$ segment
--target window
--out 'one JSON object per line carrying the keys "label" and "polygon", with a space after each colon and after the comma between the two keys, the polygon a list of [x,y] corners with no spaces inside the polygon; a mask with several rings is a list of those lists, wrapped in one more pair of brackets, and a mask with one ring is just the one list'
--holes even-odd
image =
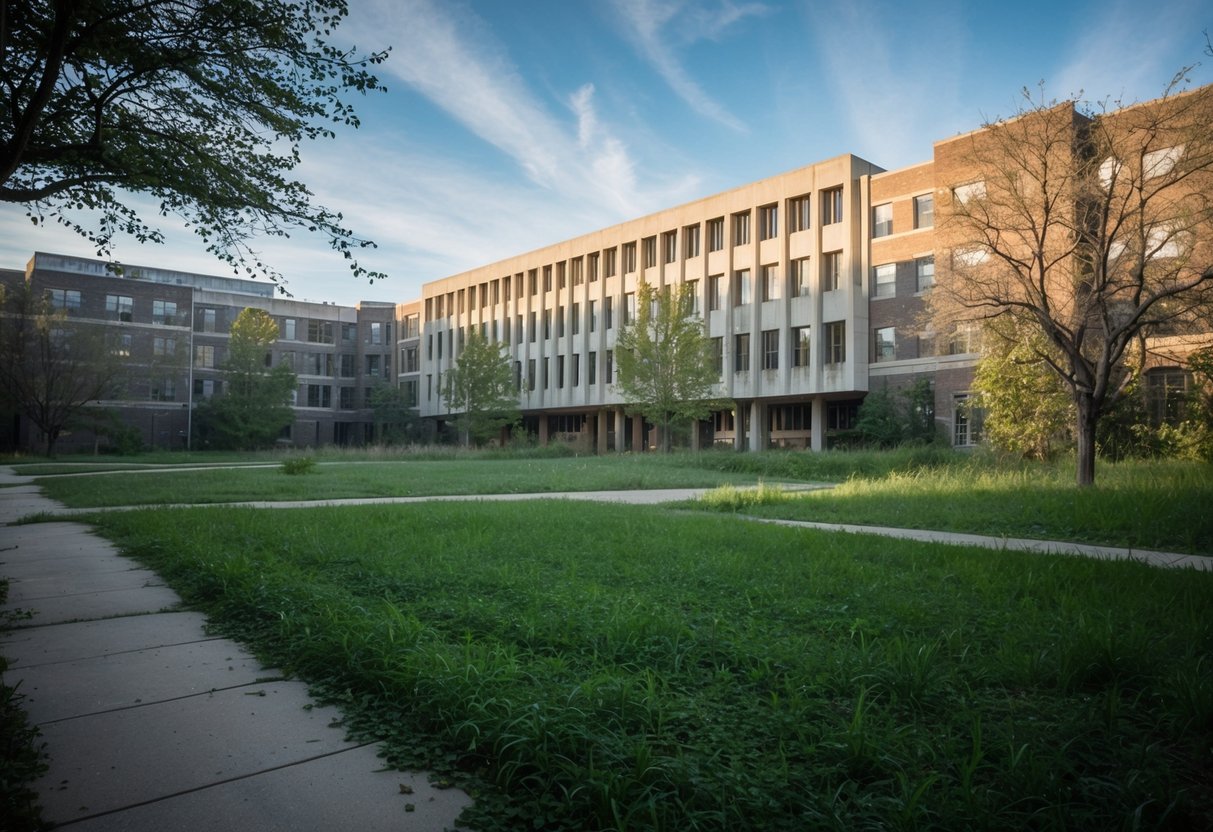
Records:
{"label": "window", "polygon": [[734,335],[734,372],[747,372],[749,369],[749,351],[750,335],[746,333]]}
{"label": "window", "polygon": [[636,243],[627,243],[622,248],[622,257],[623,261],[622,266],[622,270],[625,275],[636,271]]}
{"label": "window", "polygon": [[738,213],[733,215],[732,220],[732,241],[733,245],[747,245],[750,241],[750,211]]}
{"label": "window", "polygon": [[597,331],[598,317],[598,300],[590,300],[588,303],[588,318],[589,332],[593,333]]}
{"label": "window", "polygon": [[556,334],[558,338],[565,337],[565,325],[566,319],[563,306],[558,306],[556,309]]}
{"label": "window", "polygon": [[882,362],[895,360],[895,334],[893,326],[874,329],[874,362]]}
{"label": "window", "polygon": [[677,232],[670,231],[663,234],[663,262],[668,265],[677,261]]}
{"label": "window", "polygon": [[176,341],[174,338],[157,336],[153,338],[153,356],[158,357],[171,357],[176,355]]}
{"label": "window", "polygon": [[689,280],[684,283],[683,291],[687,300],[687,308],[690,315],[697,316],[701,314],[699,291],[699,281],[695,280]]}
{"label": "window", "polygon": [[609,248],[604,253],[604,270],[603,268],[604,277],[611,277],[616,275],[617,271],[617,248]]}
{"label": "window", "polygon": [[708,232],[708,248],[709,252],[721,251],[724,247],[724,222],[723,218],[716,218],[708,221],[707,226]]}
{"label": "window", "polygon": [[760,267],[761,280],[762,286],[762,300],[767,301],[778,300],[781,295],[781,288],[778,273],[778,267],[775,265],[765,265]]}
{"label": "window", "polygon": [[723,275],[712,275],[708,277],[707,292],[707,301],[709,311],[715,311],[721,309],[721,284],[723,279]]}
{"label": "window", "polygon": [[608,296],[604,300],[604,328],[609,331],[613,328],[613,297]]}
{"label": "window", "polygon": [[[128,322],[132,320],[133,314],[133,298],[128,296],[106,294],[106,308],[107,316],[110,320],[114,320]],[[213,313],[215,310],[208,310]],[[215,331],[212,329],[207,331]]]}
{"label": "window", "polygon": [[217,310],[212,308],[198,308],[196,311],[195,331],[207,333],[215,333],[217,326]]}
{"label": "window", "polygon": [[733,290],[733,296],[734,306],[739,306],[749,304],[752,300],[751,274],[749,269],[734,271]]}
{"label": "window", "polygon": [[527,385],[528,391],[533,392],[536,388],[536,359],[528,359]]}
{"label": "window", "polygon": [[1107,157],[1101,164],[1098,173],[1101,186],[1106,190],[1113,186],[1119,175],[1122,165],[1120,161],[1114,157]]}
{"label": "window", "polygon": [[779,365],[779,330],[766,330],[762,332],[763,366],[763,370],[777,370]]}
{"label": "window", "polygon": [[556,273],[557,287],[560,291],[566,288],[566,279],[567,270],[565,261],[562,261],[556,264]]}
{"label": "window", "polygon": [[873,207],[873,224],[872,237],[877,238],[887,236],[892,233],[893,221],[893,213],[891,203],[885,203]]}
{"label": "window", "polygon": [[559,354],[556,358],[556,387],[563,390],[565,377],[565,356]]}
{"label": "window", "polygon": [[605,356],[605,369],[604,382],[608,384],[612,382],[614,375],[613,350],[607,350]]}
{"label": "window", "polygon": [[791,291],[793,297],[807,297],[811,291],[811,270],[810,257],[793,260],[791,264],[792,270],[792,280]]}
{"label": "window", "polygon": [[535,343],[537,336],[537,312],[531,311],[528,315],[528,339],[530,343]]}
{"label": "window", "polygon": [[778,205],[767,205],[759,208],[760,240],[765,240],[772,239],[778,236]]}
{"label": "window", "polygon": [[952,251],[952,262],[955,267],[975,267],[985,262],[989,258],[989,253],[988,249],[982,248],[961,248]]}
{"label": "window", "polygon": [[596,384],[597,370],[597,351],[591,351],[588,353],[587,366],[587,384],[591,386]]}
{"label": "window", "polygon": [[334,330],[333,323],[328,321],[308,320],[308,341],[312,343],[321,343],[330,344],[334,343]]}
{"label": "window", "polygon": [[523,316],[519,314],[515,316],[514,323],[514,334],[513,341],[517,344],[521,344],[523,340]]}
{"label": "window", "polygon": [[309,384],[307,387],[307,407],[331,408],[332,404],[332,400],[331,393],[332,389],[330,385],[325,385]]}
{"label": "window", "polygon": [[544,357],[542,360],[542,387],[547,390],[550,386],[550,358]]}
{"label": "window", "polygon": [[70,314],[78,312],[81,307],[81,292],[76,290],[54,289],[49,289],[47,292],[47,298],[54,309],[58,310],[62,310]]}
{"label": "window", "polygon": [[701,230],[699,225],[686,226],[683,231],[684,245],[684,256],[689,259],[700,256],[700,232]]}
{"label": "window", "polygon": [[714,368],[718,378],[723,378],[724,366],[723,337],[712,337],[712,353],[714,360]]}
{"label": "window", "polygon": [[957,394],[953,400],[953,443],[957,446],[969,446],[977,444],[981,438],[983,415],[980,409],[975,406],[973,398],[966,394]]}
{"label": "window", "polygon": [[402,387],[405,407],[417,407],[419,402],[419,382],[415,379],[403,381]]}
{"label": "window", "polygon": [[884,264],[874,268],[873,298],[889,298],[895,296],[896,270],[896,264]]}
{"label": "window", "polygon": [[1173,169],[1182,155],[1183,145],[1148,152],[1143,156],[1142,167],[1142,179],[1146,180],[1165,175]]}
{"label": "window", "polygon": [[175,401],[175,380],[168,378],[164,378],[159,380],[153,384],[151,391],[151,399],[158,401]]}
{"label": "window", "polygon": [[177,304],[171,301],[157,300],[153,300],[153,318],[154,322],[169,325],[173,325],[177,323]]}
{"label": "window", "polygon": [[215,366],[215,347],[208,345],[196,345],[195,350],[194,367],[203,368],[213,369]]}
{"label": "window", "polygon": [[221,392],[221,383],[215,380],[207,379],[194,379],[194,396],[197,398],[210,398]]}
{"label": "window", "polygon": [[974,199],[983,199],[986,195],[986,184],[984,180],[977,181],[965,184],[953,188],[953,200],[955,204],[963,205]]}
{"label": "window", "polygon": [[854,429],[858,420],[858,402],[827,402],[826,409],[826,431],[842,431]]}
{"label": "window", "polygon": [[635,293],[625,293],[624,297],[623,320],[622,322],[625,326],[635,320],[636,314],[636,302]]}
{"label": "window", "polygon": [[575,353],[571,357],[571,365],[570,386],[575,387],[580,386],[580,367],[579,354]]}
{"label": "window", "polygon": [[951,335],[949,342],[949,354],[953,355],[975,353],[980,350],[980,331],[978,325],[971,323],[957,324]]}
{"label": "window", "polygon": [[822,290],[827,292],[839,289],[841,285],[841,269],[842,251],[837,251],[823,254]]}
{"label": "window", "polygon": [[932,193],[914,197],[914,216],[915,228],[921,229],[933,227],[934,198]]}
{"label": "window", "polygon": [[811,212],[811,198],[809,194],[789,199],[789,230],[793,233],[808,230],[810,226]]}
{"label": "window", "polygon": [[826,364],[840,364],[846,361],[846,325],[844,321],[825,323],[826,355]]}
{"label": "window", "polygon": [[843,189],[839,187],[827,189],[822,192],[822,225],[828,225],[843,222]]}
{"label": "window", "polygon": [[587,267],[588,273],[588,282],[597,282],[599,276],[600,258],[600,254],[596,252],[588,255],[588,263]]}
{"label": "window", "polygon": [[579,286],[584,284],[582,259],[579,257],[570,261],[570,268],[572,276],[572,282],[573,286]]}
{"label": "window", "polygon": [[933,286],[935,282],[935,265],[933,256],[916,259],[916,265],[917,291],[921,292],[925,291]]}
{"label": "window", "polygon": [[571,309],[571,319],[572,335],[578,335],[580,332],[580,323],[581,319],[580,308],[580,303],[573,303]]}
{"label": "window", "polygon": [[383,324],[378,322],[373,322],[369,324],[367,340],[367,344],[378,345],[382,345],[383,341]]}
{"label": "window", "polygon": [[811,352],[811,328],[807,326],[791,328],[791,363],[793,367],[809,367]]}
{"label": "window", "polygon": [[119,357],[126,358],[130,357],[133,344],[133,337],[129,334],[119,334],[111,343],[110,351],[112,355]]}
{"label": "window", "polygon": [[287,318],[282,320],[280,329],[282,340],[296,340],[296,319]]}
{"label": "window", "polygon": [[1175,426],[1185,421],[1189,391],[1192,386],[1192,376],[1178,367],[1157,367],[1146,372],[1146,399],[1149,422],[1152,426],[1158,427],[1165,424]]}
{"label": "window", "polygon": [[354,392],[356,388],[345,386],[339,387],[339,408],[343,410],[349,410],[354,409]]}
{"label": "window", "polygon": [[1169,228],[1158,226],[1151,227],[1147,237],[1145,253],[1146,259],[1165,258],[1174,258],[1180,255],[1181,249],[1179,235]]}
{"label": "window", "polygon": [[657,240],[655,236],[642,239],[642,246],[643,268],[649,268],[657,265]]}
{"label": "window", "polygon": [[407,373],[412,372],[418,372],[420,368],[418,350],[416,347],[407,347],[402,352],[402,371]]}

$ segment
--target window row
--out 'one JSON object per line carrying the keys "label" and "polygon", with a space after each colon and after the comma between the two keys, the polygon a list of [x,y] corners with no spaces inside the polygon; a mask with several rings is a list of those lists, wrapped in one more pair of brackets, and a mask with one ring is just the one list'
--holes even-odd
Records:
{"label": "window row", "polygon": [[[934,194],[925,194],[913,197],[913,229],[920,229],[931,228],[934,224]],[[894,233],[893,203],[881,203],[872,208],[872,238],[878,238],[888,236]]]}

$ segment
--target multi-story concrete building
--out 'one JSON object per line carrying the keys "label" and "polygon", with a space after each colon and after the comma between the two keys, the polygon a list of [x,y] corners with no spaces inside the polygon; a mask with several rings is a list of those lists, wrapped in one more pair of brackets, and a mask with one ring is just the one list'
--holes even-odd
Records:
{"label": "multi-story concrete building", "polygon": [[[890,172],[850,153],[423,285],[422,298],[397,305],[365,302],[351,307],[277,299],[265,283],[132,267],[115,277],[101,261],[36,254],[24,275],[73,314],[107,320],[130,344],[130,356],[143,375],[120,405],[154,445],[184,444],[191,404],[221,391],[221,367],[229,324],[246,305],[264,309],[281,322],[273,360],[289,362],[299,376],[295,423],[287,439],[297,444],[360,443],[372,437],[369,397],[376,384],[392,381],[430,424],[439,428],[453,416],[440,394],[442,376],[454,366],[470,331],[502,344],[514,373],[525,430],[542,441],[575,441],[598,452],[644,448],[656,440],[639,417],[629,418],[616,387],[614,352],[618,332],[632,319],[639,284],[688,287],[715,353],[719,379],[715,397],[729,405],[689,432],[691,446],[826,448],[833,434],[853,428],[860,401],[874,388],[902,389],[925,378],[934,394],[930,419],[959,446],[974,444],[981,429],[966,401],[979,348],[972,331],[932,332],[926,304],[939,265],[951,263],[955,244],[935,222],[972,183],[961,149],[967,136],[936,141],[931,160]],[[1182,370],[1168,359],[1154,362],[1160,390],[1175,399]],[[1063,105],[1078,137],[1085,119]]]}

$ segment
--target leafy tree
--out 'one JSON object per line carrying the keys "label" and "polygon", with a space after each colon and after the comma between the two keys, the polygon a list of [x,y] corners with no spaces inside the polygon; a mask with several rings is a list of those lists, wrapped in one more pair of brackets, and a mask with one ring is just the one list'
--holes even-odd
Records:
{"label": "leafy tree", "polygon": [[1015,330],[1039,332],[1034,355],[1059,378],[1073,401],[1077,483],[1090,486],[1095,480],[1096,429],[1101,418],[1127,394],[1140,369],[1130,360],[1135,343],[1152,335],[1208,325],[1198,315],[1213,293],[1213,86],[1180,93],[1174,83],[1157,102],[1087,114],[1025,95],[1025,103],[1013,119],[995,122],[942,148],[948,162],[973,179],[939,207],[937,233],[943,248],[950,248],[932,297],[940,331],[955,321],[1009,320]]}
{"label": "leafy tree", "polygon": [[[114,234],[125,231],[141,241],[161,241],[162,234],[127,198],[142,193],[159,202],[159,214],[177,214],[203,238],[209,251],[237,267],[281,280],[248,246],[254,235],[286,236],[294,228],[323,234],[359,276],[379,277],[357,265],[353,251],[372,244],[343,227],[341,215],[312,204],[309,189],[288,177],[299,161],[302,141],[334,136],[334,125],[358,126],[358,118],[342,96],[381,88],[367,68],[386,59],[386,51],[359,57],[328,42],[347,13],[347,0],[27,0],[17,3],[0,3],[0,201],[25,204],[35,224],[51,218],[82,235],[107,254]],[[92,221],[77,218],[80,210],[94,212]]]}
{"label": "leafy tree", "polygon": [[23,282],[20,286],[0,286],[0,395],[7,406],[24,415],[43,433],[45,453],[50,457],[64,429],[81,415],[90,402],[113,397],[122,385],[126,367],[106,342],[102,328],[72,320],[62,310],[56,310],[48,299]]}
{"label": "leafy tree", "polygon": [[455,364],[443,377],[442,395],[452,413],[458,414],[456,421],[465,445],[477,444],[500,434],[503,429],[517,423],[520,419],[517,397],[508,360],[500,345],[491,343],[473,327]]}
{"label": "leafy tree", "polygon": [[684,286],[659,291],[643,280],[636,289],[636,317],[622,328],[617,337],[615,355],[618,378],[616,384],[620,394],[628,404],[628,414],[640,414],[659,428],[662,450],[668,452],[673,423],[706,418],[713,408],[712,392],[719,379],[702,319],[692,313],[693,298]]}
{"label": "leafy tree", "polygon": [[986,328],[982,354],[973,385],[985,414],[984,436],[996,448],[1025,457],[1043,460],[1052,458],[1062,445],[1069,445],[1069,429],[1074,420],[1072,397],[1060,378],[1039,355],[1050,350],[1040,331],[1033,327],[1024,332],[1015,327],[992,326]]}
{"label": "leafy tree", "polygon": [[854,431],[863,443],[886,448],[906,443],[929,443],[938,440],[938,432],[934,418],[934,389],[930,380],[921,377],[906,389],[894,392],[887,385],[869,392],[859,407]]}
{"label": "leafy tree", "polygon": [[196,419],[200,436],[215,448],[250,449],[272,445],[284,428],[293,422],[294,415],[290,405],[291,395],[296,387],[296,375],[284,364],[269,366],[270,347],[278,338],[278,324],[268,313],[261,309],[245,308],[232,324],[228,346],[229,354],[222,367],[225,375],[224,393],[199,406]]}
{"label": "leafy tree", "polygon": [[371,390],[370,401],[376,433],[379,441],[389,444],[400,444],[417,438],[419,430],[419,418],[414,404],[407,400],[404,389],[394,385],[384,383],[376,386]]}

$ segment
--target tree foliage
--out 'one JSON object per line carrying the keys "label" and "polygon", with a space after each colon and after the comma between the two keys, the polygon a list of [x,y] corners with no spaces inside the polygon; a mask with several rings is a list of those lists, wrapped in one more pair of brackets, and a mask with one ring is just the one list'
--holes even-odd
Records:
{"label": "tree foliage", "polygon": [[1040,356],[1051,349],[1039,329],[1034,327],[1023,330],[1007,321],[986,328],[981,359],[974,379],[973,388],[984,411],[984,437],[997,449],[1028,458],[1047,460],[1072,443],[1069,429],[1075,420],[1073,398],[1058,375]]}
{"label": "tree foliage", "polygon": [[451,413],[457,414],[456,421],[465,445],[479,444],[500,434],[502,430],[515,424],[520,420],[518,401],[508,359],[501,346],[486,339],[473,327],[455,364],[443,377],[442,394]]}
{"label": "tree foliage", "polygon": [[685,285],[658,290],[642,280],[636,290],[636,315],[619,333],[616,341],[615,360],[618,371],[616,386],[630,414],[639,413],[659,428],[662,451],[669,451],[671,431],[674,423],[706,418],[714,407],[713,390],[719,379],[702,319],[692,313],[693,299]]}
{"label": "tree foliage", "polygon": [[359,276],[379,277],[358,265],[353,251],[372,244],[343,227],[341,215],[314,204],[307,186],[290,178],[304,141],[334,136],[334,125],[357,126],[358,118],[342,96],[381,88],[367,68],[384,60],[386,52],[360,56],[329,43],[348,9],[345,0],[32,0],[16,3],[0,2],[0,200],[24,204],[36,224],[52,219],[88,238],[105,255],[117,233],[127,233],[142,241],[161,241],[162,233],[129,199],[135,193],[157,201],[160,215],[179,215],[204,241],[209,251],[246,272],[281,280],[248,246],[255,235],[287,236],[293,228],[323,234]]}
{"label": "tree foliage", "polygon": [[403,389],[392,384],[382,383],[374,387],[370,394],[370,400],[377,440],[386,444],[401,444],[418,439],[420,430],[420,419],[413,403],[408,400]]}
{"label": "tree foliage", "polygon": [[200,438],[211,447],[229,449],[252,449],[271,446],[286,427],[294,422],[294,414],[290,406],[291,396],[296,387],[296,375],[286,364],[269,365],[270,347],[278,338],[278,324],[262,309],[244,308],[231,326],[228,357],[222,366],[225,384],[223,393],[199,405],[196,418]]}
{"label": "tree foliage", "polygon": [[908,443],[925,444],[936,441],[940,436],[935,422],[934,387],[929,379],[921,378],[908,387],[899,391],[891,390],[887,384],[868,393],[859,407],[854,431],[862,443],[883,448],[889,448]]}
{"label": "tree foliage", "polygon": [[1058,105],[1028,96],[1016,118],[996,122],[943,148],[970,182],[956,189],[937,214],[939,239],[953,256],[944,258],[932,298],[939,332],[962,321],[1000,320],[1023,332],[1037,331],[1035,357],[1058,377],[1073,400],[1078,484],[1094,483],[1096,427],[1101,417],[1126,395],[1141,366],[1133,364],[1133,346],[1143,338],[1208,324],[1197,315],[1213,298],[1213,135],[1213,86],[1179,93],[1173,85],[1160,100],[1130,107],[1106,106],[1093,115],[1078,114],[1070,103]]}
{"label": "tree foliage", "polygon": [[0,395],[7,406],[27,417],[42,433],[45,453],[50,457],[63,431],[84,412],[91,402],[114,397],[125,379],[126,365],[106,341],[102,327],[74,320],[55,308],[46,296],[37,293],[25,282],[17,286],[0,286]]}

